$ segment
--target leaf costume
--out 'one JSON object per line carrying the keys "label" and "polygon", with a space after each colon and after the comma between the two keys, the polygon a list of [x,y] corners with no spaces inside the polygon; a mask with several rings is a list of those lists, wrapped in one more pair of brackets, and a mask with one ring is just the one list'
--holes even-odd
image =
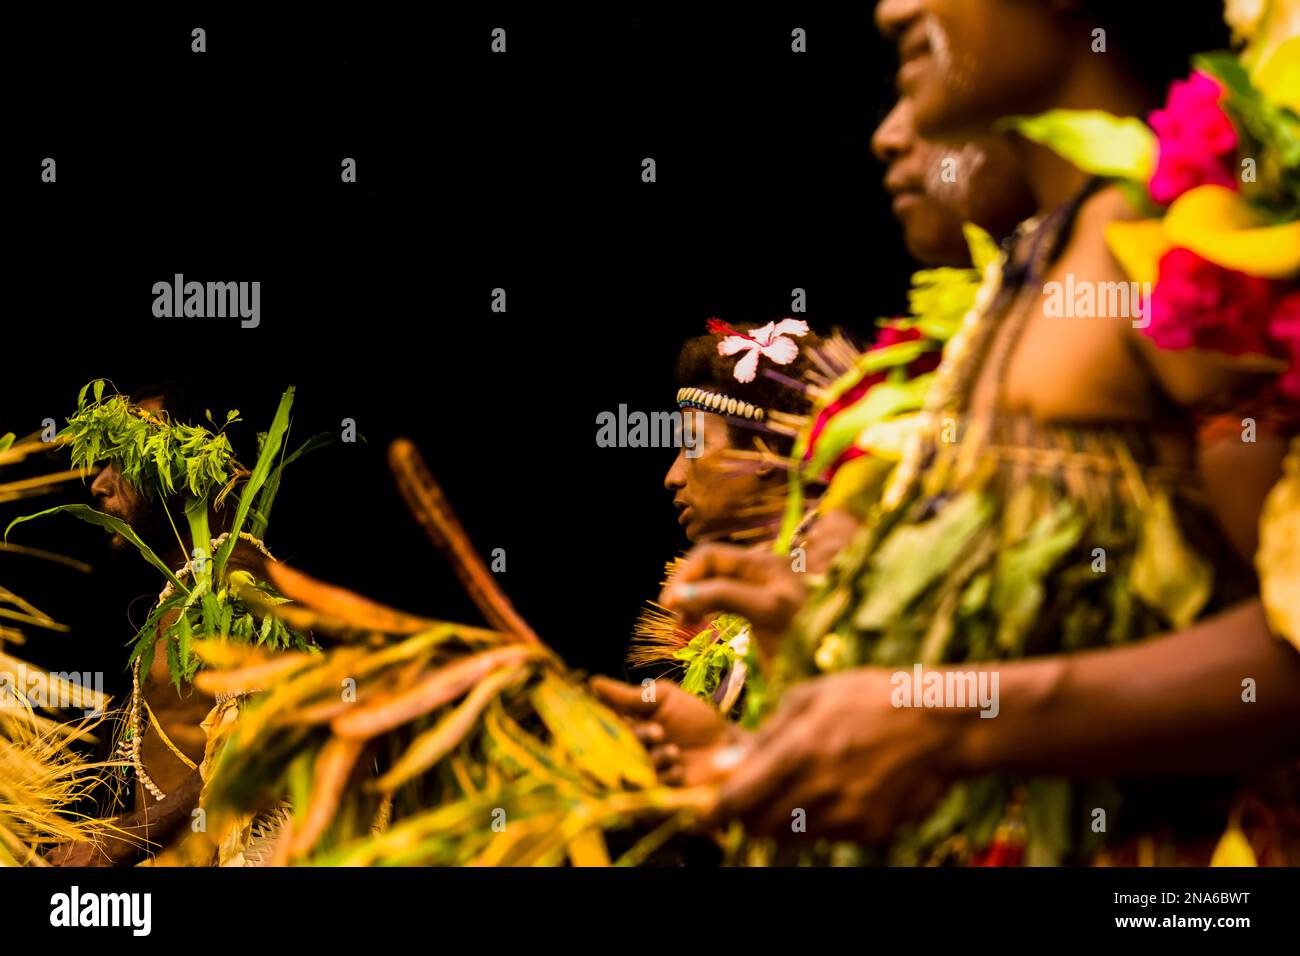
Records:
{"label": "leaf costume", "polygon": [[[950,342],[907,450],[888,482],[876,511],[834,565],[829,582],[804,606],[772,681],[778,690],[803,677],[865,665],[898,668],[1003,660],[1128,643],[1191,622],[1250,594],[1249,568],[1232,561],[1211,517],[1198,502],[1192,477],[1162,466],[1146,436],[1137,428],[1104,424],[1052,426],[998,412],[998,395],[975,389],[977,373],[987,368],[998,387],[1028,311],[1013,308],[1022,289],[1035,288],[1088,191],[1042,221],[1027,223],[999,277],[995,276]],[[875,859],[904,864],[987,861],[1053,863],[1082,859],[1097,843],[1082,808],[1136,806],[1149,797],[1142,789],[1104,781],[1077,785],[1063,779],[1016,779],[992,775],[955,783],[925,821],[901,828]]]}
{"label": "leaf costume", "polygon": [[[249,562],[249,554],[274,561],[261,541],[285,466],[301,455],[327,442],[328,436],[316,436],[289,455],[281,452],[289,428],[294,389],[285,391],[268,432],[260,437],[259,457],[251,472],[236,461],[224,428],[240,419],[238,411],[230,411],[219,428],[208,414],[210,427],[173,421],[166,412],[155,414],[116,394],[105,394],[106,382],[97,380],[80,389],[76,412],[56,439],[70,448],[73,466],[82,474],[101,461],[115,462],[125,479],[164,511],[190,560],[178,570],[171,569],[125,521],[81,504],[64,505],[14,520],[8,528],[48,515],[63,512],[121,535],[167,579],[166,588],[136,636],[128,663],[133,673],[133,688],[125,719],[119,723],[115,750],[133,770],[138,783],[157,801],[166,796],[149,775],[140,754],[144,736],[152,732],[178,760],[195,770],[201,769],[169,739],[141,693],[142,673],[148,674],[158,645],[163,647],[175,691],[192,682],[204,663],[198,649],[214,636],[276,651],[292,649],[303,653],[317,650],[307,633],[287,627],[273,610],[286,600],[251,572],[261,561]],[[229,500],[234,504],[228,530],[213,539],[209,531],[209,513]],[[182,540],[166,500],[179,497],[189,533],[188,545]],[[239,702],[220,698],[204,729],[215,728],[214,715],[231,713]]]}

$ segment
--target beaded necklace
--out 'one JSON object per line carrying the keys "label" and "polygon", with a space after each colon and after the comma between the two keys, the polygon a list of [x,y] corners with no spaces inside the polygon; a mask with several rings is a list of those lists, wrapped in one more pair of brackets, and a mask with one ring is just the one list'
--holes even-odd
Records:
{"label": "beaded necklace", "polygon": [[[914,489],[945,416],[967,410],[979,372],[989,364],[996,370],[996,380],[1003,381],[1012,350],[1030,313],[1028,309],[1012,309],[1015,299],[1026,285],[1040,275],[1057,253],[1060,239],[1073,221],[1080,207],[1105,181],[1094,177],[1074,197],[1048,214],[1039,214],[1021,223],[1004,244],[1004,254],[986,267],[983,283],[959,328],[946,345],[920,416],[920,425],[907,440],[900,460],[891,475],[880,500],[884,511],[891,511],[900,506]],[[1022,261],[1014,261],[1015,251],[1027,242],[1028,250]],[[966,452],[973,455],[980,443],[976,440],[966,442]],[[1010,322],[1009,334],[996,335]]]}

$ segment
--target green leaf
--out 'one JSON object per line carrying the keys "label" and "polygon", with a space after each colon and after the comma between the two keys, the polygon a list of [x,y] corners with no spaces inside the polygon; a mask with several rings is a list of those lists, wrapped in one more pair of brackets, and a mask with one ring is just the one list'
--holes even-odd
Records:
{"label": "green leaf", "polygon": [[259,630],[257,644],[260,645],[264,644],[270,634],[272,626],[274,620],[274,616],[268,613],[263,619],[262,624]]}
{"label": "green leaf", "polygon": [[1069,825],[1071,814],[1072,792],[1070,781],[1062,778],[1036,778],[1028,781],[1023,812],[1027,839],[1025,850],[1025,864],[1032,866],[1058,866],[1070,848]]}
{"label": "green leaf", "polygon": [[216,573],[219,580],[227,561],[238,540],[249,510],[271,471],[275,458],[288,427],[290,410],[295,390],[291,385],[284,393],[256,463],[246,486],[241,494],[234,519],[229,529],[229,536],[218,552],[216,563]]}
{"label": "green leaf", "polygon": [[152,661],[159,623],[163,617],[183,602],[187,607],[191,599],[182,591],[174,594],[153,609],[149,614],[144,624],[133,639],[133,649],[127,663],[128,669],[139,657],[143,673],[148,673]]}
{"label": "green leaf", "polygon": [[[184,511],[191,536],[191,558],[199,548],[205,556],[202,571],[195,570],[194,579],[196,583],[209,583],[212,578],[212,557],[209,553],[211,542],[208,518],[208,506],[205,498],[191,497],[185,504]],[[191,484],[193,484],[193,474],[191,474]]]}
{"label": "green leaf", "polygon": [[[191,654],[192,630],[187,616],[182,614],[178,621],[178,657],[182,670],[182,676],[188,668]],[[173,675],[174,680],[177,675]]]}
{"label": "green leaf", "polygon": [[221,608],[215,595],[209,591],[202,596],[203,631],[207,635],[215,635],[220,633]]}
{"label": "green leaf", "polygon": [[58,506],[30,515],[22,516],[13,520],[5,530],[5,541],[13,526],[42,517],[62,512],[69,514],[79,519],[117,533],[136,547],[145,560],[161,571],[174,586],[183,591],[188,591],[166,564],[145,543],[127,523],[117,518],[98,511],[83,504],[67,504]]}
{"label": "green leaf", "polygon": [[290,636],[288,631],[283,622],[277,618],[273,618],[272,639],[273,645],[278,649],[282,649],[288,646],[290,642]]}
{"label": "green leaf", "polygon": [[264,538],[272,506],[278,490],[284,469],[299,457],[312,451],[330,444],[337,440],[332,432],[322,432],[310,438],[284,459],[269,476],[259,497],[250,528],[251,533],[259,539]]}
{"label": "green leaf", "polygon": [[94,397],[96,403],[101,402],[105,385],[104,379],[95,380],[93,385]]}
{"label": "green leaf", "polygon": [[7,450],[13,443],[15,439],[15,434],[11,432],[0,436],[0,452]]}
{"label": "green leaf", "polygon": [[941,577],[963,556],[981,530],[985,528],[993,514],[992,504],[985,495],[971,490],[951,500],[933,517],[921,523],[901,525],[882,541],[871,560],[872,570],[863,600],[854,619],[854,625],[859,629],[882,630],[893,620],[936,579]]}
{"label": "green leaf", "polygon": [[[71,445],[71,457],[74,467],[87,468],[105,459],[116,462],[124,477],[151,499],[174,493],[178,476],[189,491],[199,497],[207,497],[214,488],[226,484],[232,456],[228,439],[223,435],[214,435],[200,426],[141,418],[138,408],[119,395],[113,395],[89,407],[85,406],[86,391],[93,386],[100,397],[107,380],[95,380],[83,388],[79,396],[79,409],[60,433]],[[195,470],[194,462],[202,462],[204,467]]]}
{"label": "green leaf", "polygon": [[1060,503],[1054,511],[1039,516],[1025,536],[1002,550],[999,556],[992,594],[992,606],[998,617],[997,644],[1006,651],[1019,654],[1023,652],[1025,638],[1036,623],[1046,594],[1044,582],[1052,568],[1077,545],[1086,527],[1086,520],[1069,500]]}
{"label": "green leaf", "polygon": [[1284,107],[1270,101],[1255,87],[1248,72],[1235,55],[1224,52],[1199,55],[1193,58],[1193,66],[1219,79],[1226,91],[1227,107],[1231,117],[1265,148],[1275,153],[1283,166],[1293,170],[1300,166],[1300,119]]}
{"label": "green leaf", "polygon": [[170,637],[164,637],[169,673],[178,695],[182,692],[181,683],[183,675],[183,668],[180,662],[178,648],[178,642],[171,640]]}
{"label": "green leaf", "polygon": [[804,466],[806,475],[818,476],[852,446],[866,428],[907,412],[918,410],[922,405],[931,381],[930,376],[922,376],[900,384],[881,382],[871,387],[851,406],[840,411],[828,421],[818,439],[812,459]]}
{"label": "green leaf", "polygon": [[1091,174],[1143,183],[1148,181],[1154,168],[1157,145],[1155,134],[1144,122],[1135,117],[1118,118],[1101,110],[1051,110],[1036,116],[1011,117],[998,121],[997,128],[1013,130],[1032,141],[1050,148],[1081,170]]}
{"label": "green leaf", "polygon": [[708,671],[708,657],[700,654],[687,668],[681,682],[681,689],[695,696],[700,696],[706,692],[706,678]]}
{"label": "green leaf", "polygon": [[1137,551],[1134,556],[1130,577],[1130,589],[1146,604],[1162,613],[1175,629],[1188,627],[1208,602],[1213,592],[1213,571],[1210,565],[1186,540],[1181,531],[1177,517],[1167,494],[1154,493],[1144,515]]}

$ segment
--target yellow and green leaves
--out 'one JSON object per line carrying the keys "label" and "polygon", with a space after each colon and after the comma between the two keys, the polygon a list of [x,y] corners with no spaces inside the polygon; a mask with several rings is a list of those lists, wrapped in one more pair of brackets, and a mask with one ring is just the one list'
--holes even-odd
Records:
{"label": "yellow and green leaves", "polygon": [[1145,184],[1154,168],[1157,146],[1155,134],[1143,121],[1135,117],[1120,118],[1099,110],[1051,110],[1035,116],[1008,117],[999,124],[1053,150],[1084,172]]}
{"label": "yellow and green leaves", "polygon": [[1166,493],[1157,492],[1152,494],[1145,514],[1138,545],[1134,558],[1130,581],[1133,592],[1149,606],[1158,610],[1175,628],[1183,628],[1192,623],[1209,600],[1213,589],[1213,572],[1207,561],[1190,546],[1181,532],[1173,506]]}
{"label": "yellow and green leaves", "polygon": [[731,642],[749,629],[749,623],[745,618],[732,614],[721,614],[672,656],[686,665],[681,681],[682,689],[697,696],[707,699],[712,697],[723,677],[744,655],[739,653]]}
{"label": "yellow and green leaves", "polygon": [[[104,398],[104,380],[98,380],[83,387],[78,397],[78,409],[57,437],[70,446],[73,467],[86,470],[108,460],[116,463],[124,478],[152,500],[184,491],[196,498],[206,499],[229,481],[234,473],[233,451],[223,428],[239,419],[237,410],[228,413],[226,423],[214,432],[202,426],[172,422],[163,412],[156,415],[130,403],[124,396],[114,394]],[[93,402],[86,403],[86,392],[93,388]]]}
{"label": "yellow and green leaves", "polygon": [[965,554],[970,543],[992,518],[994,510],[990,499],[980,492],[972,491],[960,495],[946,504],[935,516],[924,522],[902,525],[885,539],[870,560],[872,571],[863,600],[854,617],[854,626],[861,629],[884,629],[918,596]]}
{"label": "yellow and green leaves", "polygon": [[616,715],[589,695],[554,673],[547,672],[531,694],[534,707],[557,743],[581,769],[605,787],[618,788],[622,786],[653,787],[656,781],[654,770],[644,749],[627,727]]}

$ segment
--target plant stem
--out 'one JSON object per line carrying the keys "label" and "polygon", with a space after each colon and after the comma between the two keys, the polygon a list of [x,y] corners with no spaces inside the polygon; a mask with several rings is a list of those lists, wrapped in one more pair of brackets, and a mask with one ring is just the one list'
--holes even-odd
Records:
{"label": "plant stem", "polygon": [[196,558],[200,550],[203,556],[202,563],[195,561],[193,565],[193,580],[196,586],[202,582],[211,580],[213,573],[207,503],[205,499],[186,497],[185,514],[189,525],[192,547],[191,558]]}
{"label": "plant stem", "polygon": [[165,496],[160,496],[160,504],[172,530],[176,538],[177,543],[181,549],[182,557],[186,557],[186,550],[184,542],[179,532],[167,506]]}

